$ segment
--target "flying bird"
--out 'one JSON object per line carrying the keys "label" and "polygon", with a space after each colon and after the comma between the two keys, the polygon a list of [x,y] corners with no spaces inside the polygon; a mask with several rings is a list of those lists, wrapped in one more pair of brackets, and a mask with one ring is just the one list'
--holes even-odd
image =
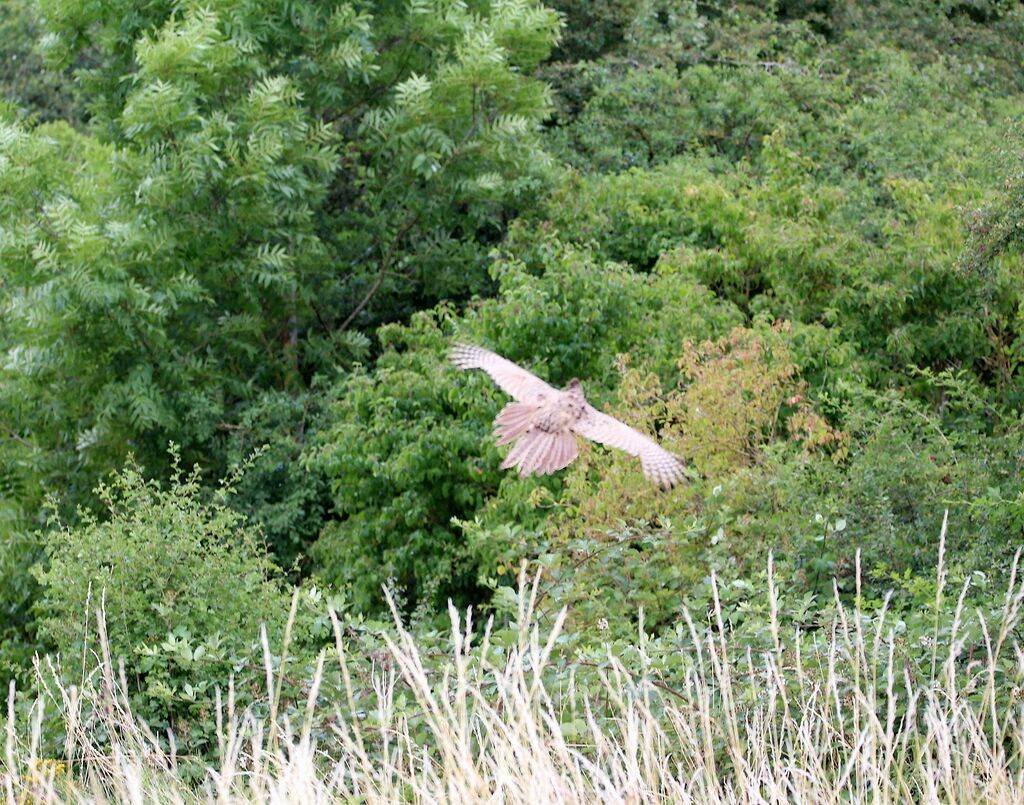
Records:
{"label": "flying bird", "polygon": [[580,381],[574,378],[564,390],[557,390],[530,372],[491,351],[473,345],[459,344],[451,350],[451,361],[461,369],[483,369],[513,399],[495,418],[495,433],[498,446],[516,442],[501,466],[502,470],[518,466],[520,476],[551,474],[568,466],[578,456],[577,434],[596,442],[619,449],[639,458],[645,477],[665,489],[671,488],[685,476],[684,464],[649,437],[620,421],[595,409],[585,399]]}

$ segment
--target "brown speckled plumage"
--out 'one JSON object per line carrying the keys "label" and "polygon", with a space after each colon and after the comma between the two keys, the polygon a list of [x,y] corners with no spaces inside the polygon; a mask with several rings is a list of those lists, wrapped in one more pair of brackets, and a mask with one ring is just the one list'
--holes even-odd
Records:
{"label": "brown speckled plumage", "polygon": [[501,466],[505,469],[517,467],[521,476],[552,473],[567,467],[579,454],[575,434],[624,451],[639,458],[646,477],[663,488],[671,488],[685,476],[685,468],[681,461],[644,434],[588,405],[578,380],[572,380],[564,391],[557,390],[526,370],[494,353],[476,346],[459,344],[450,352],[453,363],[462,369],[481,369],[487,372],[502,389],[514,398],[498,415],[495,421],[495,434],[499,445],[516,442]]}

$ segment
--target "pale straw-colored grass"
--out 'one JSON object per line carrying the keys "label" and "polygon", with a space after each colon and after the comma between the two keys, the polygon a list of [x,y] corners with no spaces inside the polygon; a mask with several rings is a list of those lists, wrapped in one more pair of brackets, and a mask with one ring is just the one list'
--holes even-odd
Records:
{"label": "pale straw-colored grass", "polygon": [[[561,686],[556,697],[545,683],[563,618],[541,630],[532,610],[536,584],[520,591],[520,641],[492,665],[483,646],[468,651],[470,627],[453,609],[451,654],[440,673],[434,657],[429,667],[413,636],[397,622],[396,637],[381,637],[390,658],[374,676],[379,711],[372,723],[342,717],[355,706],[333,707],[319,695],[325,662],[338,662],[351,699],[350,664],[337,620],[334,656],[321,655],[303,717],[279,718],[276,728],[235,709],[232,691],[225,692],[219,714],[219,758],[199,785],[185,785],[176,772],[177,761],[133,714],[110,656],[104,656],[91,696],[105,691],[102,719],[107,738],[101,751],[82,719],[82,694],[73,687],[51,686],[49,700],[39,699],[31,726],[18,731],[9,715],[0,785],[7,803],[75,801],[316,803],[471,802],[653,803],[1024,802],[1024,728],[1019,707],[999,710],[1004,679],[996,658],[1008,655],[1019,667],[1021,656],[1012,639],[1024,596],[1014,565],[998,630],[985,635],[986,658],[966,663],[956,636],[965,617],[965,585],[954,613],[952,649],[934,657],[932,678],[918,683],[896,660],[894,631],[885,619],[841,606],[816,655],[804,654],[780,632],[777,593],[770,571],[768,594],[773,646],[757,664],[745,650],[735,657],[716,598],[712,627],[703,633],[689,625],[696,646],[685,681],[668,692],[638,668],[627,669],[610,657],[604,673],[600,716],[587,698]],[[65,759],[40,760],[43,705],[60,710],[68,738]],[[412,691],[420,713],[416,729],[395,713],[395,691]],[[586,727],[567,738],[560,725],[572,696]],[[940,559],[940,597],[945,576]]]}

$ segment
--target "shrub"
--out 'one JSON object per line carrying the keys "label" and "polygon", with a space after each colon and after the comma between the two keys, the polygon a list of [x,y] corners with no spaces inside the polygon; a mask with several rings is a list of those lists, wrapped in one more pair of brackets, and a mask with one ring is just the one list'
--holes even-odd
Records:
{"label": "shrub", "polygon": [[[914,142],[895,166],[893,136],[889,136],[879,179],[835,173],[834,161],[817,162],[781,129],[762,143],[759,175],[735,171],[721,173],[707,155],[681,156],[649,170],[634,170],[611,176],[570,176],[551,200],[546,214],[564,241],[590,244],[598,256],[623,262],[643,272],[668,263],[731,302],[751,318],[759,314],[825,330],[828,342],[819,344],[835,356],[845,351],[848,368],[877,384],[903,377],[907,364],[940,371],[951,366],[971,366],[980,378],[993,371],[993,349],[1000,349],[1003,360],[1013,356],[995,337],[1006,327],[1020,292],[1020,276],[1005,271],[995,299],[984,302],[979,284],[958,269],[965,230],[955,204],[983,200],[987,169],[972,163],[978,176],[951,187],[945,173],[922,179],[915,153],[936,147],[921,140],[916,126]],[[929,124],[945,141],[945,159],[964,146],[961,134],[946,134],[955,124],[937,111]],[[800,355],[801,369],[826,366],[832,359],[821,353]],[[997,130],[991,123],[979,123],[977,137],[994,138]],[[866,120],[857,123],[866,147],[875,148]],[[1007,394],[1015,394],[1015,381],[1003,384]],[[828,371],[807,379],[818,383]],[[872,127],[882,124],[873,114]]]}
{"label": "shrub", "polygon": [[0,7],[0,105],[9,101],[19,115],[28,115],[43,121],[62,119],[70,123],[81,121],[82,111],[74,96],[70,73],[47,70],[37,47],[42,31],[39,19],[38,5],[24,0],[9,0]]}
{"label": "shrub", "polygon": [[131,463],[96,491],[107,513],[104,521],[83,510],[80,524],[55,527],[46,537],[47,562],[35,572],[41,586],[39,632],[60,653],[63,673],[73,680],[90,668],[100,648],[96,639],[96,617],[105,617],[111,655],[123,661],[136,712],[159,730],[172,729],[185,752],[208,751],[215,720],[213,705],[216,689],[227,690],[230,677],[244,697],[248,681],[262,678],[261,624],[266,626],[271,639],[279,642],[289,602],[256,532],[220,500],[203,503],[198,472],[174,477],[166,489],[143,478],[141,467]]}
{"label": "shrub", "polygon": [[382,608],[381,585],[390,585],[409,611],[419,606],[428,613],[449,597],[462,604],[477,598],[475,566],[451,522],[452,517],[468,517],[501,482],[494,448],[488,444],[487,397],[471,394],[457,379],[445,356],[446,340],[434,317],[419,313],[410,328],[392,328],[381,334],[388,347],[373,371],[357,370],[341,378],[332,391],[333,401],[306,456],[306,466],[328,482],[334,509],[311,553],[318,576],[347,590],[356,609],[367,612]]}

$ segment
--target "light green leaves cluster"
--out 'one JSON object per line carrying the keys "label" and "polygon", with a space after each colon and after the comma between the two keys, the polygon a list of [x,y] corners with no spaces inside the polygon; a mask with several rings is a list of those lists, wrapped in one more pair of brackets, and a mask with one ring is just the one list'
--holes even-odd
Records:
{"label": "light green leaves cluster", "polygon": [[545,87],[522,72],[545,56],[558,33],[558,18],[533,2],[500,2],[489,11],[451,2],[372,9],[350,4],[231,2],[146,5],[55,0],[42,5],[50,59],[67,65],[88,49],[90,66],[79,74],[92,117],[90,133],[6,127],[0,157],[2,190],[0,301],[5,390],[45,414],[20,417],[15,402],[0,400],[0,419],[48,452],[55,467],[45,480],[67,484],[67,467],[107,468],[134,441],[147,464],[161,461],[159,446],[168,438],[180,439],[186,453],[219,465],[219,434],[262,389],[300,390],[317,372],[351,356],[344,331],[368,320],[390,320],[429,299],[482,286],[484,248],[473,246],[474,231],[499,227],[508,209],[541,180],[546,162],[536,132],[550,105]]}
{"label": "light green leaves cluster", "polygon": [[[215,687],[225,687],[231,675],[244,697],[249,684],[260,679],[260,627],[265,626],[272,640],[280,640],[287,612],[287,596],[253,529],[244,526],[240,515],[223,505],[224,501],[205,502],[197,474],[173,478],[169,490],[142,478],[139,467],[131,463],[110,484],[97,490],[106,513],[102,520],[86,513],[79,527],[54,527],[47,544],[48,564],[35,570],[44,591],[38,606],[40,633],[61,648],[66,670],[76,677],[89,671],[97,612],[103,613],[111,654],[120,658],[137,688],[136,706],[151,725],[174,729],[188,753],[202,749],[211,732]],[[179,651],[192,635],[198,643],[185,654]]]}

